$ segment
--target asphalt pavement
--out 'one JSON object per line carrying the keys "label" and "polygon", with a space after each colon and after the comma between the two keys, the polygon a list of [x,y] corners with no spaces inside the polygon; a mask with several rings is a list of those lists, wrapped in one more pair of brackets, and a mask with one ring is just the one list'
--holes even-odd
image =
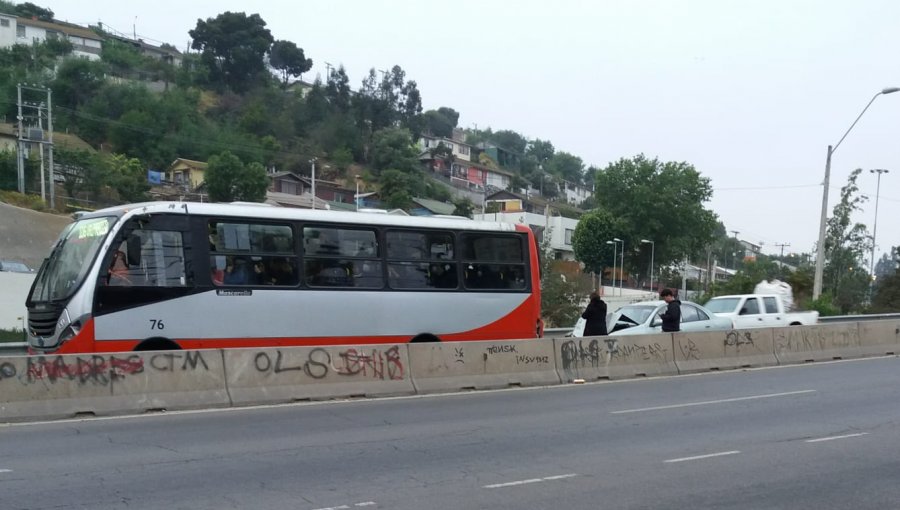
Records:
{"label": "asphalt pavement", "polygon": [[369,509],[680,509],[684,508],[749,509],[880,509],[900,506],[900,359],[893,357],[820,364],[604,383],[435,396],[319,403],[0,426],[0,509]]}

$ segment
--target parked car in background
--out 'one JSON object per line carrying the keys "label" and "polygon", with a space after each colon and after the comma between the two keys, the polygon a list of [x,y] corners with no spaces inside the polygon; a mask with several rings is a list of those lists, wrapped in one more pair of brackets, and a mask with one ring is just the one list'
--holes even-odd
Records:
{"label": "parked car in background", "polygon": [[35,271],[25,264],[21,262],[10,260],[0,260],[0,271],[23,273],[31,273]]}
{"label": "parked car in background", "polygon": [[812,325],[818,322],[818,312],[814,311],[806,312],[792,312],[788,311],[781,296],[777,294],[747,294],[741,295],[720,296],[713,298],[706,303],[706,307],[715,314],[724,317],[730,318],[738,329],[773,327],[779,327],[793,325]]}
{"label": "parked car in background", "polygon": [[[632,335],[660,333],[662,322],[659,316],[664,310],[666,306],[665,301],[649,301],[625,305],[607,316],[607,328],[611,336]],[[728,330],[733,329],[733,324],[730,318],[717,316],[702,306],[692,302],[683,301],[681,305],[682,317],[681,330],[686,332]],[[584,326],[584,319],[579,319],[569,336],[579,337],[583,336]]]}

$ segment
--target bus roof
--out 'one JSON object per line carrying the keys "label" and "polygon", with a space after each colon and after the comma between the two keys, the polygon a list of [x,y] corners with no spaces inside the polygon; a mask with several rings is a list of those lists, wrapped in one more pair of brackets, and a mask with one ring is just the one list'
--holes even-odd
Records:
{"label": "bus roof", "polygon": [[462,217],[403,216],[371,212],[365,212],[303,209],[299,208],[275,207],[264,204],[233,204],[166,201],[138,203],[111,207],[84,214],[80,219],[108,216],[128,217],[138,214],[159,214],[163,213],[213,216],[223,218],[234,217],[292,221],[315,221],[351,224],[423,228],[439,228],[461,230],[499,231],[516,231],[516,225],[504,223],[484,221],[477,221]]}

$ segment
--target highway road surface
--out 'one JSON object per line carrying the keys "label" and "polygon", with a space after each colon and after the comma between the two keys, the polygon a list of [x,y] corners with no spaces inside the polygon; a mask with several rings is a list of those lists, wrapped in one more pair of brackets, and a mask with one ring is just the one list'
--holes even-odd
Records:
{"label": "highway road surface", "polygon": [[605,383],[407,398],[321,403],[0,426],[0,505],[2,509],[458,509],[869,509],[898,508],[900,497],[900,359],[893,357],[820,364]]}

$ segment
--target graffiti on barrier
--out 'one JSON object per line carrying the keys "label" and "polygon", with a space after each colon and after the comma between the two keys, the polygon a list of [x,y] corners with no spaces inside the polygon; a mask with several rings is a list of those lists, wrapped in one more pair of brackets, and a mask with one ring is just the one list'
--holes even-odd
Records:
{"label": "graffiti on barrier", "polygon": [[781,352],[804,352],[822,350],[847,348],[860,346],[859,331],[854,327],[842,328],[838,330],[821,327],[807,327],[801,328],[791,327],[776,330],[775,341],[777,350]]}
{"label": "graffiti on barrier", "polygon": [[258,352],[254,357],[254,365],[257,371],[276,375],[284,373],[300,372],[313,379],[323,379],[332,373],[342,376],[350,376],[386,380],[400,380],[404,378],[405,369],[400,354],[400,346],[394,346],[386,350],[374,349],[365,352],[352,348],[339,351],[334,357],[326,348],[314,348],[304,354],[292,355],[296,353],[278,350],[273,354],[269,351]]}
{"label": "graffiti on barrier", "polygon": [[745,331],[731,330],[727,332],[723,343],[726,350],[730,348],[736,349],[738,351],[748,346],[752,346],[755,347],[753,336],[751,331]]}
{"label": "graffiti on barrier", "polygon": [[699,348],[695,342],[691,339],[689,337],[685,343],[679,339],[678,342],[680,352],[684,361],[693,360],[700,360],[701,353]]}
{"label": "graffiti on barrier", "polygon": [[583,340],[571,340],[562,344],[560,348],[561,361],[564,369],[598,368],[601,363],[607,364],[615,361],[627,363],[636,361],[664,362],[669,358],[668,349],[658,342],[642,344],[627,342],[621,342],[618,338],[610,337],[604,339],[602,344],[596,339],[585,344]]}
{"label": "graffiti on barrier", "polygon": [[24,366],[20,367],[11,362],[3,362],[0,366],[0,381],[9,380],[16,380],[22,384],[32,384],[36,383],[51,384],[66,382],[75,382],[82,385],[107,386],[115,381],[123,379],[128,376],[151,372],[170,373],[191,371],[199,369],[210,370],[202,353],[198,351],[187,351],[180,353],[163,353],[143,357],[136,354],[123,356],[109,355],[74,356],[57,356],[53,357],[33,356],[26,358]]}

